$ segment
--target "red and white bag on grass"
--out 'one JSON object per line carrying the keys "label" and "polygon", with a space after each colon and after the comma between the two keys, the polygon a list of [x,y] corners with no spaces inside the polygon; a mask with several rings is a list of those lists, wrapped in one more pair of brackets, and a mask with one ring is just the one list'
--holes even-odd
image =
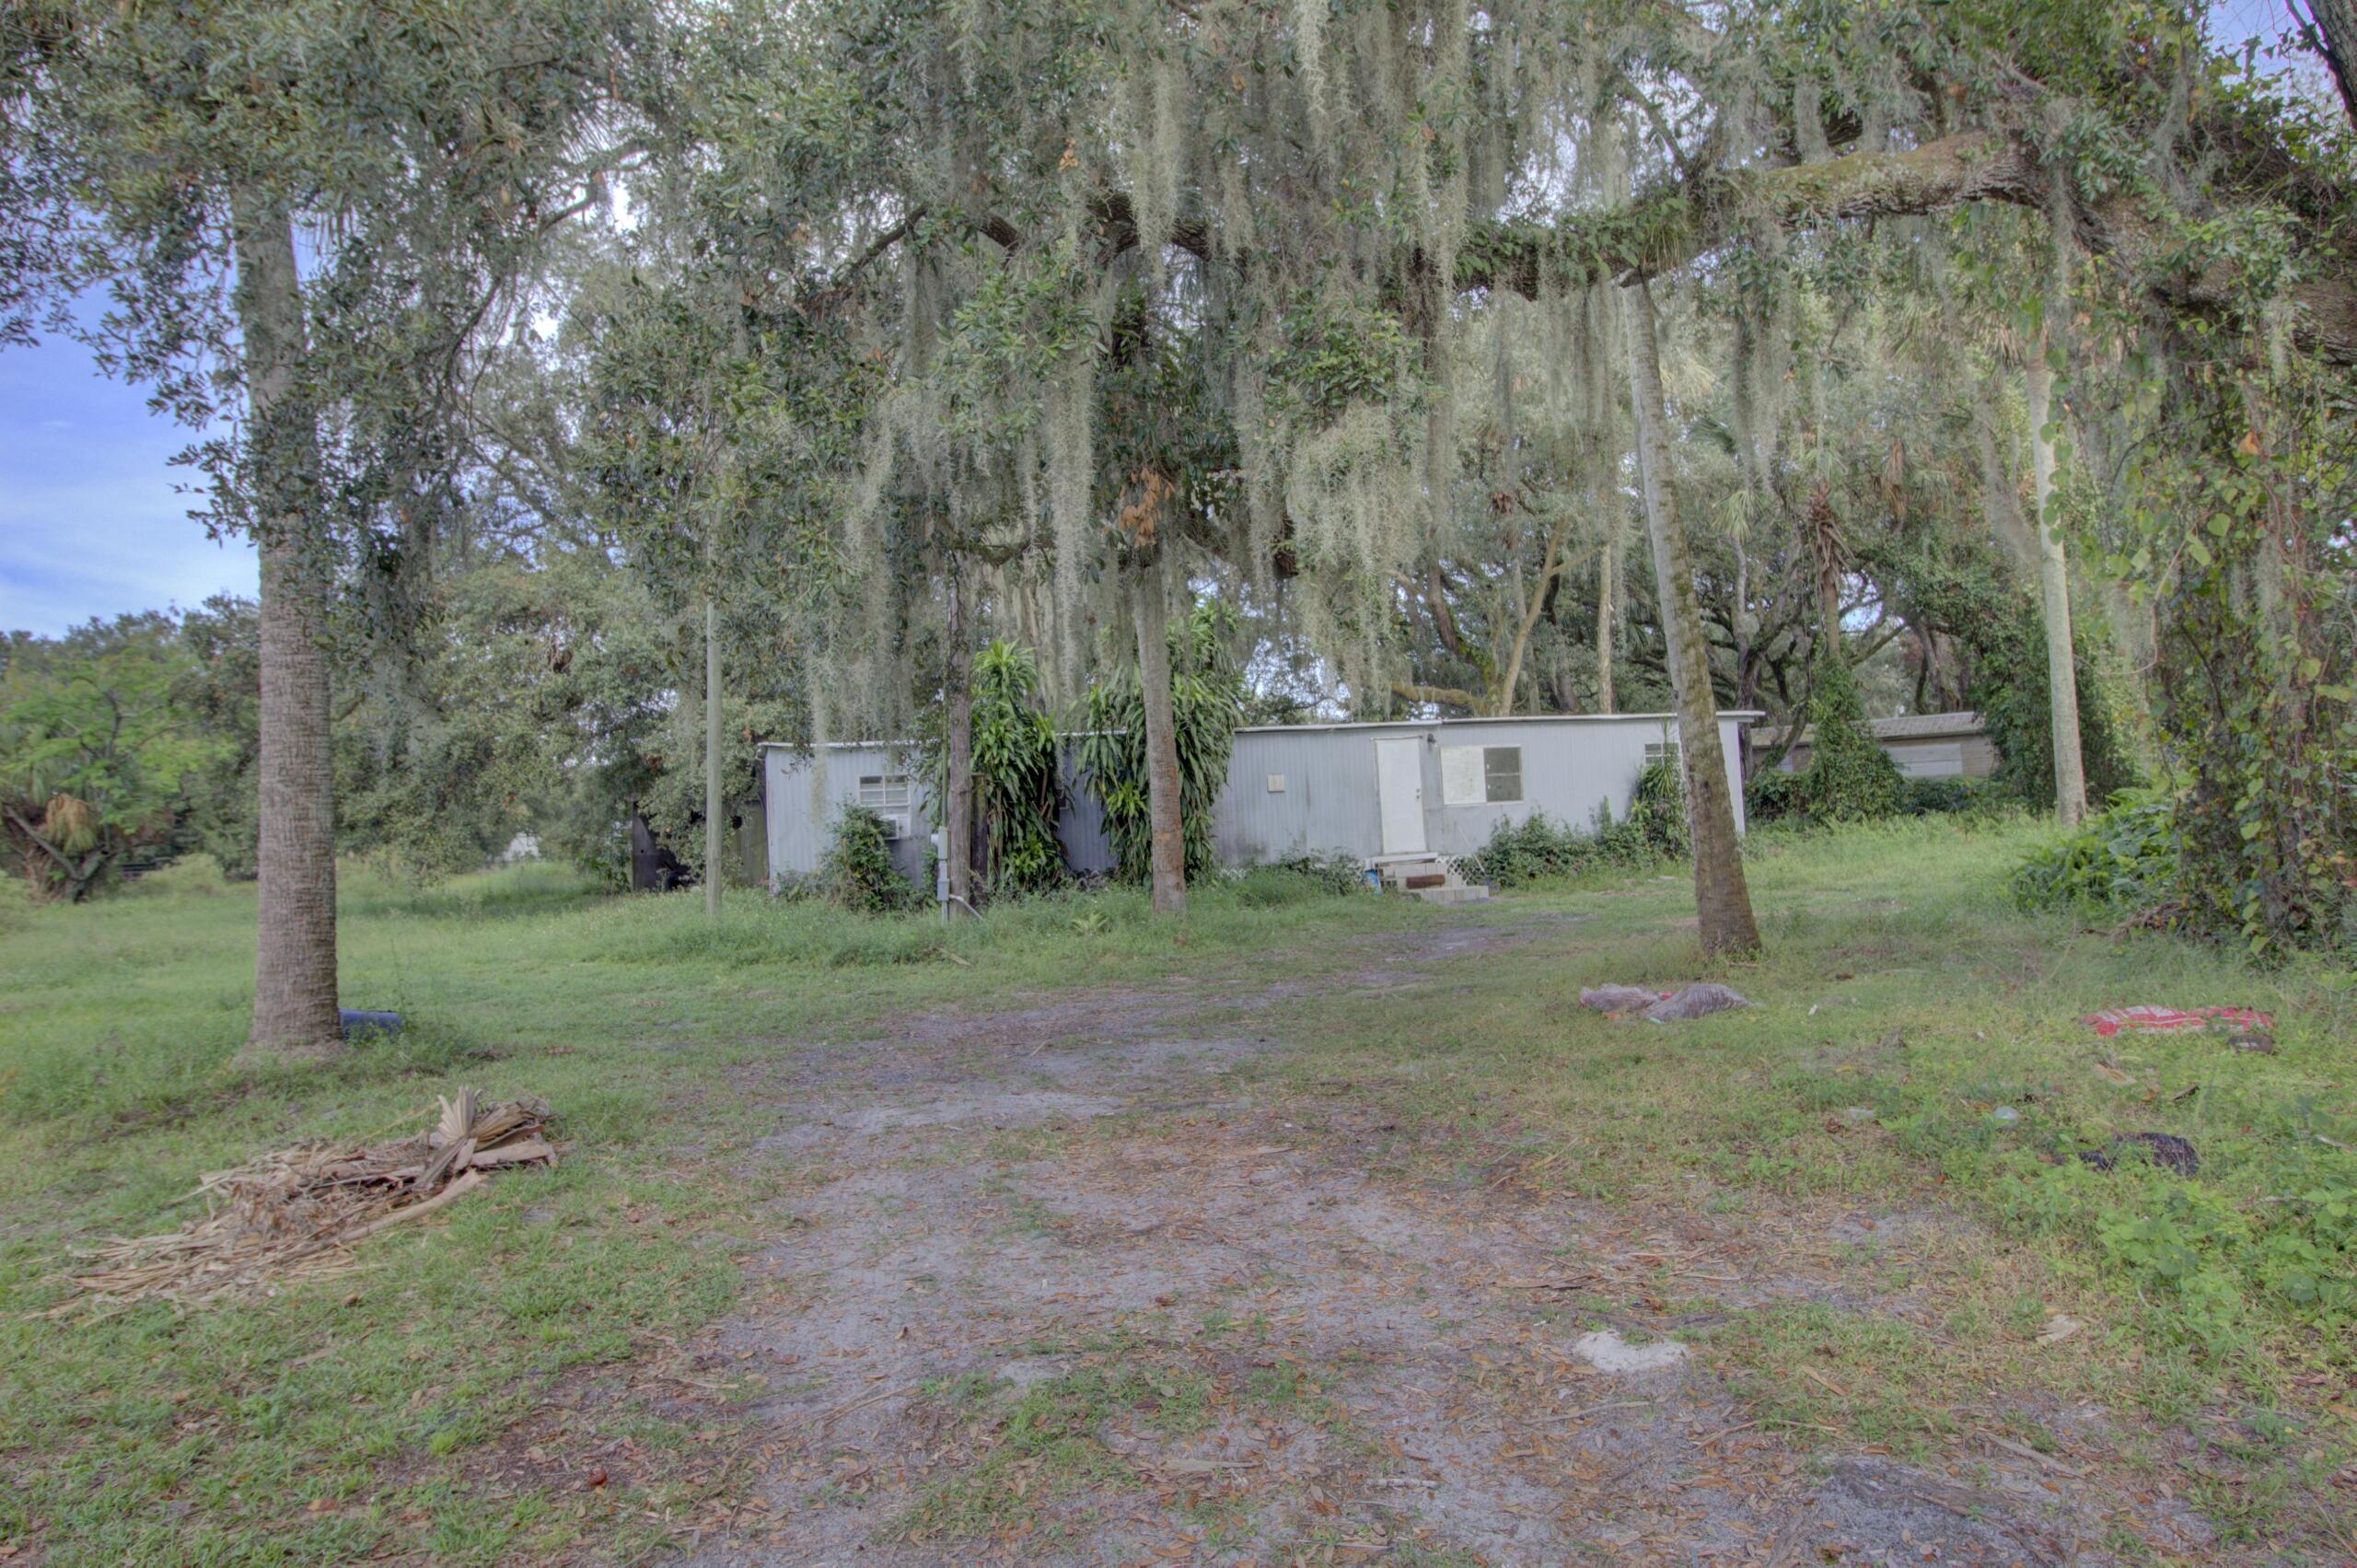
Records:
{"label": "red and white bag on grass", "polygon": [[2170,1032],[2214,1028],[2240,1029],[2272,1029],[2271,1015],[2252,1008],[2216,1006],[2184,1009],[2142,1005],[2094,1013],[2082,1018],[2100,1037],[2110,1038],[2125,1031]]}

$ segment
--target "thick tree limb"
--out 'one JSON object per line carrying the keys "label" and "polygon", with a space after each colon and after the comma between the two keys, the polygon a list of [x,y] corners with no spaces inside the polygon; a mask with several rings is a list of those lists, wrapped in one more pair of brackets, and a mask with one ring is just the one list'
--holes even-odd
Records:
{"label": "thick tree limb", "polygon": [[1543,279],[1563,288],[1649,278],[1694,260],[1736,237],[1741,226],[1763,213],[1788,226],[1935,212],[1973,201],[1992,199],[2036,206],[2045,200],[2045,180],[2018,140],[1994,132],[1974,130],[1900,152],[1864,153],[1819,163],[1724,172],[1656,190],[1622,207],[1573,215],[1554,225],[1519,224],[1477,227],[1458,253],[1456,282],[1462,290],[1499,288],[1535,296]]}
{"label": "thick tree limb", "polygon": [[1477,714],[1482,710],[1486,701],[1482,696],[1462,689],[1413,683],[1396,680],[1389,685],[1392,694],[1403,701],[1461,707]]}
{"label": "thick tree limb", "polygon": [[[1858,153],[1824,162],[1722,172],[1654,191],[1621,207],[1573,215],[1553,225],[1528,223],[1475,227],[1459,254],[1455,280],[1461,290],[1504,289],[1535,297],[1543,280],[1562,290],[1650,278],[1686,264],[1731,241],[1762,213],[1788,228],[1936,213],[1971,203],[1991,201],[2042,209],[2050,202],[2050,180],[2020,134],[1984,129],[1963,132],[1901,152]],[[2232,303],[2236,284],[2229,263],[2177,258],[2135,193],[2122,190],[2077,211],[2080,241],[2153,276],[2149,288],[2156,302],[2174,311],[2210,312]],[[2324,265],[2289,291],[2303,311],[2299,335],[2305,344],[2339,365],[2357,364],[2357,262],[2327,247]]]}
{"label": "thick tree limb", "polygon": [[[2306,16],[2301,18],[2303,42],[2327,64],[2352,124],[2357,126],[2357,5],[2351,0],[2305,0]],[[2302,9],[2301,0],[2294,0],[2292,8],[2296,17]]]}

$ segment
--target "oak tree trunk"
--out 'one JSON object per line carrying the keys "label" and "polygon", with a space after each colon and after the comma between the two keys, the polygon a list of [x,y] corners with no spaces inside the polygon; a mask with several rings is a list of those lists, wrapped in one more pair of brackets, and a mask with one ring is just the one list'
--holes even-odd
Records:
{"label": "oak tree trunk", "polygon": [[1627,333],[1641,477],[1679,730],[1701,944],[1707,956],[1755,952],[1760,943],[1747,893],[1688,541],[1682,528],[1666,428],[1666,408],[1660,377],[1655,308],[1647,285],[1641,280],[1625,286]]}
{"label": "oak tree trunk", "polygon": [[2312,24],[2306,41],[2324,59],[2352,126],[2357,126],[2357,5],[2351,0],[2308,0],[2307,7]]}
{"label": "oak tree trunk", "polygon": [[1153,908],[1159,914],[1183,914],[1186,905],[1186,875],[1180,779],[1174,714],[1167,609],[1158,556],[1132,574],[1132,589],[1138,640],[1143,705],[1145,722],[1146,763],[1149,800]]}
{"label": "oak tree trunk", "polygon": [[332,566],[313,490],[318,477],[316,425],[300,381],[307,338],[291,216],[284,203],[242,187],[230,198],[238,275],[233,302],[240,331],[257,500],[253,520],[260,557],[258,947],[253,1025],[241,1058],[255,1062],[325,1056],[343,1050],[337,981],[336,884],[330,668],[326,643]]}
{"label": "oak tree trunk", "polygon": [[2045,356],[2045,341],[2042,334],[2026,374],[2033,450],[2035,517],[2049,668],[2057,816],[2063,826],[2075,827],[2084,819],[2087,804],[2077,691],[2068,564],[2064,546],[2050,507],[2057,453],[2050,434],[2052,373]]}

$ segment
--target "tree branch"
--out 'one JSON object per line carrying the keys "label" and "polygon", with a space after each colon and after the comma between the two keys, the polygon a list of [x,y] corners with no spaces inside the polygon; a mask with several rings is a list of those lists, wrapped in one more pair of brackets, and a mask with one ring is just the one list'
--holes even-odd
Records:
{"label": "tree branch", "polygon": [[1505,289],[1535,297],[1543,277],[1567,289],[1656,275],[1696,259],[1736,237],[1741,226],[1762,212],[1789,226],[1933,212],[1971,201],[1992,199],[2036,206],[2044,200],[2045,183],[2026,146],[2014,137],[1974,130],[1900,152],[1862,153],[1824,162],[1720,172],[1648,192],[1623,206],[1572,215],[1553,225],[1528,223],[1479,226],[1468,238],[1458,255],[1456,281],[1460,289]]}
{"label": "tree branch", "polygon": [[1457,688],[1425,685],[1395,680],[1389,685],[1392,695],[1405,701],[1462,707],[1478,714],[1484,705],[1484,699],[1475,693]]}

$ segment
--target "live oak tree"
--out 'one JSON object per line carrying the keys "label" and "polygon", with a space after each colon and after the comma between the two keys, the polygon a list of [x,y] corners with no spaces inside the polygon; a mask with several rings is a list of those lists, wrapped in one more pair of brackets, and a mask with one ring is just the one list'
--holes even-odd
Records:
{"label": "live oak tree", "polygon": [[[1938,248],[1943,214],[1993,203],[2049,216],[2096,269],[2167,319],[2244,320],[2268,298],[2304,351],[2343,361],[2357,345],[2357,295],[2330,242],[2307,244],[2305,266],[2190,265],[2179,237],[2221,203],[2259,219],[2303,154],[2221,91],[2194,17],[2155,14],[2146,37],[2105,7],[1888,4],[1696,13],[1655,0],[1618,6],[1052,6],[993,28],[964,8],[844,4],[793,13],[831,88],[861,106],[851,137],[869,149],[839,195],[869,238],[847,255],[857,268],[897,261],[902,332],[996,343],[1028,372],[976,403],[968,434],[1013,459],[1013,484],[1044,519],[1062,659],[1088,627],[1154,613],[1132,590],[1146,552],[1104,552],[1108,526],[1159,514],[1161,487],[1189,493],[1184,474],[1104,459],[1128,432],[1109,376],[1121,300],[1141,295],[1151,336],[1184,347],[1204,389],[1205,446],[1228,445],[1221,494],[1171,513],[1190,549],[1283,589],[1295,622],[1354,691],[1387,689],[1396,585],[1448,522],[1476,363],[1464,350],[1466,310],[1507,291],[1558,317],[1705,281],[1744,251],[1888,225],[1896,244]],[[1714,702],[1683,515],[1668,528],[1688,401],[1659,400],[1649,483],[1661,631],[1676,673],[1698,819],[1705,945],[1737,949],[1751,942],[1724,781],[1713,789]],[[1754,342],[1774,339],[1774,290],[1745,308]],[[912,392],[903,428],[938,428]],[[1737,430],[1738,447],[1759,448],[1780,431]]]}
{"label": "live oak tree", "polygon": [[[687,64],[632,182],[644,296],[683,310],[695,362],[636,397],[643,413],[707,411],[743,517],[784,511],[791,528],[712,533],[713,553],[659,575],[680,587],[730,584],[808,691],[802,738],[892,726],[934,700],[955,706],[963,659],[987,633],[1009,633],[1045,653],[1042,685],[1067,703],[1111,661],[1154,665],[1160,639],[1135,635],[1204,585],[1248,598],[1271,637],[1317,652],[1328,689],[1366,714],[1403,700],[1497,712],[1669,699],[1679,711],[1706,947],[1734,951],[1756,940],[1719,761],[1720,705],[1798,706],[1820,653],[1866,679],[1903,654],[1921,699],[1962,697],[2059,632],[2076,590],[2101,632],[2166,653],[2145,679],[2163,759],[2185,780],[2194,901],[2265,938],[2314,939],[2348,873],[2346,412],[2338,386],[2357,354],[2357,239],[2352,239],[2344,126],[2242,75],[2209,45],[2198,9],[2078,0],[1688,7],[1665,0],[1180,7],[1071,0],[988,19],[968,4],[821,0],[700,11],[679,45]],[[294,252],[310,315],[301,366],[343,362],[371,291],[318,286],[354,236],[403,232],[355,205],[320,253]],[[438,463],[340,417],[300,422],[326,494]],[[2046,642],[2047,754],[2068,761],[2084,637]],[[55,131],[78,122],[11,117],[29,169],[73,169]],[[46,255],[59,230],[12,222],[0,255]],[[420,275],[426,319],[474,288]],[[2038,569],[2009,571],[1999,536],[2020,523]],[[321,378],[309,407],[360,406],[354,383]]]}

